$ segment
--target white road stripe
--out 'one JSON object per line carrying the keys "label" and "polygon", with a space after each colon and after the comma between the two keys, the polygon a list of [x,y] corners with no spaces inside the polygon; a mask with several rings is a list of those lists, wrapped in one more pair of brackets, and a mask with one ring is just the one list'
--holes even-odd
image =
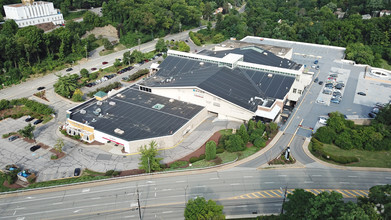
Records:
{"label": "white road stripe", "polygon": [[233,184],[229,184],[232,186],[240,185],[240,183],[231,183]]}
{"label": "white road stripe", "polygon": [[172,212],[174,211],[166,211],[162,212],[162,214],[174,213]]}
{"label": "white road stripe", "polygon": [[176,181],[176,183],[182,183],[186,181],[182,180],[180,181]]}
{"label": "white road stripe", "polygon": [[350,184],[350,182],[338,182],[341,184]]}
{"label": "white road stripe", "polygon": [[87,188],[82,190],[83,193],[91,191],[90,190],[90,188]]}
{"label": "white road stripe", "polygon": [[53,205],[59,205],[64,203],[62,202],[58,202],[56,203],[51,204]]}
{"label": "white road stripe", "polygon": [[311,175],[314,177],[321,177],[323,175]]}
{"label": "white road stripe", "polygon": [[218,180],[220,178],[210,178],[210,180]]}
{"label": "white road stripe", "polygon": [[304,181],[304,183],[315,183],[312,181]]}
{"label": "white road stripe", "polygon": [[275,182],[263,182],[266,184],[273,184]]}

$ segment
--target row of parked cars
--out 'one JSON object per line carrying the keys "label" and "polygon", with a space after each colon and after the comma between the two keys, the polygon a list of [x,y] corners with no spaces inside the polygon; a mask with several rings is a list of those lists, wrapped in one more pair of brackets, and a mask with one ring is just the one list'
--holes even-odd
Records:
{"label": "row of parked cars", "polygon": [[[39,145],[35,145],[31,147],[30,146],[30,151],[33,152],[34,152],[42,147]],[[15,135],[11,136],[7,139],[11,142],[19,138],[19,136]]]}
{"label": "row of parked cars", "polygon": [[[373,108],[371,112],[367,115],[371,118],[375,118],[376,116],[380,111],[380,109],[384,108],[386,105],[387,104],[380,103],[376,103]],[[388,103],[391,104],[391,101]]]}
{"label": "row of parked cars", "polygon": [[[330,101],[332,103],[338,104],[341,102],[342,98],[342,91],[345,85],[346,84],[342,81],[337,81],[338,74],[334,73],[331,73],[328,77],[324,88],[322,92],[323,94],[332,95],[332,97]],[[321,85],[324,83],[321,81],[320,80],[319,85]],[[316,77],[315,82],[319,81],[318,80]]]}
{"label": "row of parked cars", "polygon": [[129,67],[124,68],[118,71],[117,74],[121,74],[131,70],[135,68],[133,66],[129,66]]}
{"label": "row of parked cars", "polygon": [[86,84],[87,87],[91,87],[99,84],[104,82],[117,76],[116,74],[111,74],[109,75],[103,76],[103,77],[99,79],[94,82],[93,82]]}

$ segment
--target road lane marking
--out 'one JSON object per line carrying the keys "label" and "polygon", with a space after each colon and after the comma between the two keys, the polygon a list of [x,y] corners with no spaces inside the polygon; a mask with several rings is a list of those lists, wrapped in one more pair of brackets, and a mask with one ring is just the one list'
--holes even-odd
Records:
{"label": "road lane marking", "polygon": [[335,190],[340,193],[345,197],[351,197],[345,194],[345,193],[340,190]]}
{"label": "road lane marking", "polygon": [[176,183],[182,183],[187,182],[183,180],[179,180],[181,181],[176,181]]}
{"label": "road lane marking", "polygon": [[162,212],[162,214],[174,213],[172,212],[174,211],[166,211]]}
{"label": "road lane marking", "polygon": [[349,194],[353,196],[353,197],[357,197],[358,196],[354,194],[348,191],[349,190],[344,190],[344,192]]}
{"label": "road lane marking", "polygon": [[231,183],[233,184],[229,184],[232,186],[240,185],[240,183]]}
{"label": "road lane marking", "polygon": [[282,195],[282,192],[279,190],[275,190],[280,193],[273,192],[275,191],[271,190],[268,190],[271,192],[275,194],[276,196],[277,194],[277,198],[278,197]]}
{"label": "road lane marking", "polygon": [[266,184],[273,184],[275,182],[263,182]]}
{"label": "road lane marking", "polygon": [[64,203],[62,202],[58,202],[56,203],[51,204],[53,205],[59,205]]}
{"label": "road lane marking", "polygon": [[203,185],[201,186],[194,186],[194,188],[203,188],[207,186]]}
{"label": "road lane marking", "polygon": [[311,175],[314,177],[321,177],[323,175]]}
{"label": "road lane marking", "polygon": [[85,188],[87,189],[83,189],[82,192],[83,193],[91,191],[90,190],[90,188]]}
{"label": "road lane marking", "polygon": [[308,184],[309,183],[315,183],[312,181],[304,181],[304,183]]}
{"label": "road lane marking", "polygon": [[244,208],[248,206],[246,205],[242,205],[240,206],[235,206],[239,208]]}
{"label": "road lane marking", "polygon": [[15,210],[21,210],[26,208],[24,207],[19,207],[15,208]]}
{"label": "road lane marking", "polygon": [[82,211],[82,209],[78,209],[78,210],[73,211],[73,213],[77,213],[81,211]]}
{"label": "road lane marking", "polygon": [[350,182],[338,182],[341,184],[350,184]]}
{"label": "road lane marking", "polygon": [[218,180],[220,178],[215,178],[217,177],[213,178],[208,179],[210,180]]}
{"label": "road lane marking", "polygon": [[160,191],[163,191],[161,192],[171,191],[173,189],[164,189]]}
{"label": "road lane marking", "polygon": [[273,198],[274,198],[274,196],[270,194],[266,191],[262,192],[264,193]]}

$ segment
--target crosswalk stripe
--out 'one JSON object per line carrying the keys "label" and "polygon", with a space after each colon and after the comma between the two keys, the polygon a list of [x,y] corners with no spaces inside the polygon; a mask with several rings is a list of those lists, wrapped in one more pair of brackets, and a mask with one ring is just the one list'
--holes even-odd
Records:
{"label": "crosswalk stripe", "polygon": [[343,191],[350,194],[354,197],[356,197],[358,196],[350,192],[350,190],[345,190]]}
{"label": "crosswalk stripe", "polygon": [[276,195],[278,196],[276,197],[282,197],[281,194],[282,193],[278,190],[275,190],[279,192],[279,194],[273,191],[274,190],[268,190],[271,192],[275,194]]}
{"label": "crosswalk stripe", "polygon": [[249,198],[253,198],[248,194],[245,195]]}
{"label": "crosswalk stripe", "polygon": [[271,197],[275,197],[274,196],[270,194],[266,191],[263,192]]}
{"label": "crosswalk stripe", "polygon": [[335,190],[335,191],[340,193],[345,197],[349,197],[347,198],[352,197],[347,195],[345,193],[340,190]]}
{"label": "crosswalk stripe", "polygon": [[313,194],[316,195],[313,191],[310,190],[312,189],[304,189],[304,190]]}
{"label": "crosswalk stripe", "polygon": [[261,198],[255,194],[256,193],[251,193],[254,197],[259,198]]}
{"label": "crosswalk stripe", "polygon": [[255,192],[260,195],[264,198],[265,198],[267,197],[260,192]]}
{"label": "crosswalk stripe", "polygon": [[318,194],[322,193],[321,192],[315,189],[312,190],[314,191]]}
{"label": "crosswalk stripe", "polygon": [[368,196],[368,192],[366,192],[362,190],[358,190],[358,191],[363,193],[365,196]]}
{"label": "crosswalk stripe", "polygon": [[355,191],[357,190],[351,190],[359,196],[367,196],[367,195],[363,193],[358,191],[359,190]]}

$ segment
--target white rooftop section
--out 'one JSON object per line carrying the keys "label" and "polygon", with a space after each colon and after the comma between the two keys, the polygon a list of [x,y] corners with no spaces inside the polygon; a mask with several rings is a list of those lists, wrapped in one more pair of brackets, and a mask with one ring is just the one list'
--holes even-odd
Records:
{"label": "white rooftop section", "polygon": [[267,118],[273,120],[274,120],[278,113],[280,112],[281,108],[277,105],[275,105],[273,109],[269,112],[263,110],[259,110],[259,108],[255,113],[257,116]]}
{"label": "white rooftop section", "polygon": [[187,58],[204,62],[214,63],[220,66],[226,66],[232,69],[236,67],[239,67],[248,69],[252,69],[275,74],[279,74],[293,76],[301,75],[302,71],[300,70],[295,70],[282,68],[263,65],[253,63],[245,62],[243,60],[243,55],[236,54],[230,53],[222,58],[215,57],[204,55],[191,53],[183,52],[172,50],[168,50],[167,55]]}
{"label": "white rooftop section", "polygon": [[230,53],[222,58],[222,62],[231,63],[231,64],[235,63],[239,61],[243,61],[243,57],[245,56],[237,54]]}

